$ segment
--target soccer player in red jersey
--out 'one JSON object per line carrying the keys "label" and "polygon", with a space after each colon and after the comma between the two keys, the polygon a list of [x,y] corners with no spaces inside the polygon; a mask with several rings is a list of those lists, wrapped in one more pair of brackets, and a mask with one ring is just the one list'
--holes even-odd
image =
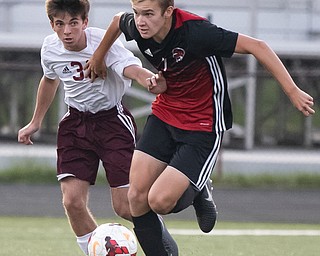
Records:
{"label": "soccer player in red jersey", "polygon": [[201,230],[209,233],[214,226],[216,218],[215,206],[211,194],[211,184],[209,179],[217,158],[224,132],[232,127],[232,111],[228,94],[226,74],[222,59],[231,57],[234,53],[251,54],[274,76],[295,107],[306,116],[313,115],[313,98],[297,86],[276,54],[265,42],[248,36],[221,28],[204,18],[174,7],[174,0],[131,0],[133,13],[120,13],[113,18],[102,41],[87,65],[92,75],[105,76],[102,59],[117,37],[123,32],[127,41],[135,40],[139,49],[144,56],[157,70],[162,72],[167,82],[167,90],[157,96],[152,105],[152,113],[148,118],[141,138],[134,153],[130,174],[129,203],[137,237],[146,255],[151,256],[178,255],[160,245],[161,224],[157,218],[156,213],[163,214],[180,211],[193,203]]}

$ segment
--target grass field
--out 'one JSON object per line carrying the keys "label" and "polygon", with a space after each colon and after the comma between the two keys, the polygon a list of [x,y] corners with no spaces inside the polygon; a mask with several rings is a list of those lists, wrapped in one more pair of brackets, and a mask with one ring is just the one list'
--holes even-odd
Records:
{"label": "grass field", "polygon": [[[178,244],[181,256],[303,256],[320,256],[320,224],[316,225],[253,223],[231,223],[219,222],[212,234],[208,235],[199,234],[199,230],[195,222],[177,221],[166,221],[167,226],[172,233]],[[0,217],[0,256],[81,256],[82,253],[77,244],[66,218],[59,218],[9,217]],[[225,176],[215,184],[222,187],[242,187],[303,188],[320,188],[320,174],[314,174],[306,175],[302,173],[300,174],[282,176],[278,175],[268,176],[264,175],[250,176]],[[52,183],[56,184],[55,171],[42,166],[36,166],[28,165],[28,168],[17,167],[0,172],[0,183],[36,183],[47,184]],[[121,220],[97,219],[100,224],[107,222],[116,222]],[[121,222],[131,228],[130,222]],[[144,256],[140,249],[137,256]],[[309,230],[317,232],[307,234]]]}
{"label": "grass field", "polygon": [[[195,222],[175,221],[166,221],[167,226],[172,233],[178,244],[180,252],[180,256],[199,256],[203,255],[210,256],[318,256],[320,249],[320,225],[279,224],[259,223],[218,223],[214,231],[208,235],[198,235],[199,231]],[[74,237],[65,218],[57,218],[9,217],[0,217],[0,256],[62,256],[82,256],[81,252],[77,245]],[[100,224],[107,222],[116,222],[121,220],[97,219]],[[130,228],[132,227],[129,222],[121,222]],[[140,249],[137,256],[142,256],[143,254]],[[269,234],[264,234],[258,231],[266,232]]]}

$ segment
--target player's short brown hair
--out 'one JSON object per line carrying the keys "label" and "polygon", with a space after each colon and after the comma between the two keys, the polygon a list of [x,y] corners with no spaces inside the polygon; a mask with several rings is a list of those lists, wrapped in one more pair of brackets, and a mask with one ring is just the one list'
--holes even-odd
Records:
{"label": "player's short brown hair", "polygon": [[[162,13],[164,13],[167,9],[170,6],[174,6],[174,0],[149,0],[152,1],[156,1],[158,2],[160,7],[161,7]],[[131,0],[131,3],[138,3],[146,1],[147,0]]]}
{"label": "player's short brown hair", "polygon": [[70,14],[71,16],[75,16],[80,15],[83,20],[87,19],[90,8],[90,5],[89,0],[46,0],[45,7],[46,5],[46,11],[49,19],[53,22],[53,18],[62,12],[66,12]]}

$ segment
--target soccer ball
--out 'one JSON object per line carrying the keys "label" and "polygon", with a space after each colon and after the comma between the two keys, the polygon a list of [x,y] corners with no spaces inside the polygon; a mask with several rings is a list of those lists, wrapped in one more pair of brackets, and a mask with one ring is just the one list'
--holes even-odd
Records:
{"label": "soccer ball", "polygon": [[129,229],[122,225],[118,223],[107,223],[99,226],[94,230],[92,235],[89,240],[88,248],[89,256],[136,256],[137,252],[137,241],[134,235]]}

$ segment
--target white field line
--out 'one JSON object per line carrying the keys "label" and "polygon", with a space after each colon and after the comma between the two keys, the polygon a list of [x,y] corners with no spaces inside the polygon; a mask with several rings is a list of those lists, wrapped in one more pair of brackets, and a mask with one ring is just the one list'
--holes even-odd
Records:
{"label": "white field line", "polygon": [[169,232],[173,235],[191,235],[218,236],[320,236],[320,230],[276,230],[256,229],[222,229],[218,229],[214,230],[209,233],[204,233],[199,230],[193,229],[169,229]]}

